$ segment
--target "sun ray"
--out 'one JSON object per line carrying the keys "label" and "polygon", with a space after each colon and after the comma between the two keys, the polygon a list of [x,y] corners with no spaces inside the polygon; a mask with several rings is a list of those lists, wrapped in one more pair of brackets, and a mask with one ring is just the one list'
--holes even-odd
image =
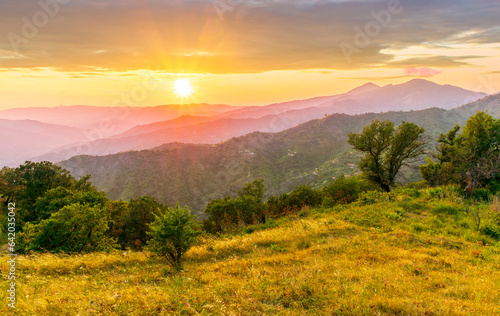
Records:
{"label": "sun ray", "polygon": [[178,97],[185,98],[190,97],[194,91],[192,86],[190,80],[185,78],[178,78],[174,83],[174,92]]}

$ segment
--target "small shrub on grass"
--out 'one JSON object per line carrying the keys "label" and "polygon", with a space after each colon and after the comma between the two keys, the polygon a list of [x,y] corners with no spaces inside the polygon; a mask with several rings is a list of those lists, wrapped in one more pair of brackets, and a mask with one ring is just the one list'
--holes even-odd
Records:
{"label": "small shrub on grass", "polygon": [[491,237],[498,240],[499,238],[500,240],[500,228],[497,226],[491,223],[486,223],[480,228],[480,232],[484,235]]}
{"label": "small shrub on grass", "polygon": [[428,231],[429,229],[429,227],[419,222],[415,222],[410,225],[410,229],[414,232],[421,232]]}
{"label": "small shrub on grass", "polygon": [[152,237],[148,243],[148,250],[161,256],[166,258],[169,263],[177,270],[182,270],[182,256],[196,243],[197,239],[201,232],[197,231],[193,215],[192,217],[187,206],[182,210],[178,203],[175,208],[167,210],[164,214],[159,215],[155,215],[155,221],[150,226],[151,231],[147,233]]}
{"label": "small shrub on grass", "polygon": [[483,188],[479,188],[474,190],[470,193],[469,198],[479,202],[486,202],[489,200],[490,192],[488,189]]}
{"label": "small shrub on grass", "polygon": [[296,243],[295,245],[296,249],[301,250],[307,249],[311,247],[311,242],[307,240],[301,240],[297,242]]}
{"label": "small shrub on grass", "polygon": [[428,186],[428,184],[424,181],[420,181],[418,182],[413,182],[406,184],[405,188],[418,190],[427,188]]}
{"label": "small shrub on grass", "polygon": [[435,214],[444,214],[453,215],[457,214],[460,210],[458,207],[448,204],[442,203],[437,203],[431,210],[431,212]]}

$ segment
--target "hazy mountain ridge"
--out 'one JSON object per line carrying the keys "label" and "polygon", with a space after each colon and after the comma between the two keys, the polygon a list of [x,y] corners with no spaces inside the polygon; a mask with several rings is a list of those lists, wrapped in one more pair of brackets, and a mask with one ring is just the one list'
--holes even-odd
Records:
{"label": "hazy mountain ridge", "polygon": [[380,87],[372,83],[368,83],[342,94],[274,104],[261,107],[249,107],[227,112],[210,117],[190,116],[185,116],[172,120],[137,126],[123,133],[107,138],[89,141],[83,148],[80,144],[64,147],[52,152],[32,158],[36,160],[43,160],[60,161],[79,154],[98,155],[111,154],[131,150],[149,149],[165,143],[174,142],[206,144],[214,144],[255,131],[268,132],[278,132],[305,122],[336,113],[357,114],[372,112],[383,112],[401,110],[418,110],[433,107],[437,107],[449,109],[476,99],[486,94],[477,93],[448,85],[443,86],[426,80],[416,79],[403,84]]}
{"label": "hazy mountain ridge", "polygon": [[[273,104],[260,107],[235,107],[227,105],[215,104],[166,105],[150,107],[110,107],[64,106],[53,108],[25,108],[0,111],[0,117],[35,119],[48,124],[71,125],[81,132],[61,133],[65,141],[61,141],[61,135],[56,135],[39,130],[32,138],[17,136],[13,133],[5,131],[2,136],[21,140],[10,150],[8,158],[0,158],[0,164],[14,166],[23,162],[27,159],[35,161],[48,160],[54,162],[68,159],[76,155],[105,155],[134,150],[150,149],[166,143],[175,142],[203,144],[215,144],[256,131],[265,132],[279,132],[302,123],[336,113],[356,114],[372,112],[383,112],[401,110],[415,110],[432,107],[449,108],[464,104],[484,95],[449,85],[440,85],[426,80],[416,79],[400,85],[388,85],[380,87],[370,82],[343,94]],[[31,145],[38,139],[43,139],[42,143],[48,146]]]}
{"label": "hazy mountain ridge", "polygon": [[[111,136],[125,131],[138,125],[150,124],[156,122],[175,119],[181,116],[186,115],[211,116],[242,107],[219,104],[202,104],[191,104],[187,105],[179,104],[163,105],[144,107],[133,107],[129,106],[115,107],[107,107],[78,105],[70,106],[17,108],[0,111],[0,118],[13,120],[28,119],[35,120],[50,124],[62,125],[85,129],[93,129],[97,128],[104,132],[105,137]],[[109,135],[105,130],[109,130]],[[102,127],[106,124],[106,128]]]}
{"label": "hazy mountain ridge", "polygon": [[80,129],[64,126],[44,123],[31,120],[12,120],[0,119],[0,142],[2,145],[2,150],[0,158],[0,165],[16,166],[20,163],[42,153],[76,141],[81,141],[85,140],[85,136]]}
{"label": "hazy mountain ridge", "polygon": [[447,110],[434,108],[420,111],[406,112],[372,113],[353,116],[338,114],[310,121],[278,133],[255,133],[232,139],[218,145],[198,145],[186,144],[164,145],[153,150],[135,151],[101,157],[79,156],[62,162],[61,166],[69,170],[77,177],[90,173],[93,178],[92,182],[99,188],[107,192],[111,199],[127,199],[145,195],[157,196],[164,203],[173,204],[177,201],[188,205],[199,213],[211,198],[234,194],[245,183],[261,177],[266,180],[267,195],[286,192],[301,184],[309,184],[326,181],[315,170],[332,160],[336,155],[349,148],[347,141],[347,132],[358,132],[374,119],[391,120],[398,124],[404,121],[413,122],[426,128],[427,133],[436,138],[441,132],[446,132],[458,123],[463,125],[468,117],[475,114],[478,109],[488,112],[496,117],[500,117],[500,95],[487,97],[454,110]]}

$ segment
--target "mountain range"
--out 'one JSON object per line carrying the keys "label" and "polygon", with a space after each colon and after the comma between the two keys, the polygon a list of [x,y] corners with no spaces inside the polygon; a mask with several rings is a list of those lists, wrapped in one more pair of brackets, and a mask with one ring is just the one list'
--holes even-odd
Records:
{"label": "mountain range", "polygon": [[[254,132],[277,133],[306,122],[337,113],[354,115],[373,112],[403,111],[415,111],[435,107],[443,109],[451,109],[486,96],[486,94],[470,91],[450,85],[441,85],[421,79],[415,79],[403,84],[380,86],[368,83],[343,94],[272,104],[266,106],[238,107],[226,105],[193,104],[189,105],[167,105],[151,107],[105,107],[73,106],[49,108],[23,108],[0,111],[1,127],[0,141],[10,144],[9,154],[0,156],[0,165],[15,166],[27,160],[39,161],[46,160],[55,162],[65,160],[78,155],[105,155],[134,150],[150,149],[168,143],[217,144],[227,140]],[[38,128],[36,135],[30,136],[32,129],[22,127],[26,119],[34,120],[45,129]],[[17,125],[17,133],[11,129]],[[71,132],[64,130],[65,125]],[[40,144],[33,144],[40,140]]]}
{"label": "mountain range", "polygon": [[[436,139],[439,134],[446,132],[457,124],[463,125],[470,116],[476,114],[478,110],[486,111],[495,117],[500,117],[500,93],[450,110],[435,108],[416,111],[376,113],[368,113],[359,115],[334,114],[319,119],[315,119],[277,133],[255,132],[214,145],[204,144],[200,145],[175,143],[166,144],[150,150],[132,151],[98,157],[85,155],[74,157],[59,164],[77,177],[90,174],[95,185],[106,192],[111,199],[126,199],[147,195],[155,196],[165,203],[172,205],[178,201],[182,204],[188,204],[191,209],[200,214],[207,202],[211,199],[235,194],[245,183],[260,178],[265,179],[266,196],[287,192],[301,184],[311,185],[326,184],[335,177],[356,172],[355,166],[359,160],[359,156],[352,152],[347,142],[347,133],[358,132],[375,119],[389,120],[399,124],[403,121],[412,122],[425,128],[427,134]],[[408,176],[418,178],[418,173]],[[397,180],[404,183],[405,178]]]}

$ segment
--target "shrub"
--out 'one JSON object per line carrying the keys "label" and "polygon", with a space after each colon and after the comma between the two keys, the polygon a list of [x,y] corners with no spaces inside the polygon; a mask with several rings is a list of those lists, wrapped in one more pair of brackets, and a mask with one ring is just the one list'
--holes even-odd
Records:
{"label": "shrub", "polygon": [[287,196],[286,202],[287,206],[292,207],[296,206],[300,209],[304,206],[317,206],[321,204],[322,200],[322,193],[307,186],[301,185],[290,192]]}
{"label": "shrub", "polygon": [[303,185],[298,187],[289,193],[283,193],[278,197],[272,196],[266,201],[269,215],[278,216],[284,216],[300,212],[301,210],[307,213],[307,207],[314,207],[320,205],[323,199],[323,195],[321,191],[315,190],[307,186]]}
{"label": "shrub", "polygon": [[197,239],[201,232],[196,230],[196,224],[186,205],[182,210],[178,203],[174,209],[168,209],[164,214],[155,214],[155,219],[150,225],[150,231],[147,233],[152,237],[148,242],[147,250],[166,258],[169,263],[177,270],[182,269],[182,256],[196,243]]}
{"label": "shrub", "polygon": [[213,199],[207,204],[205,212],[211,216],[203,222],[203,228],[207,231],[213,233],[219,232],[225,229],[229,229],[246,224],[255,224],[261,222],[265,222],[266,206],[260,199],[253,196],[241,196],[234,199],[227,197],[224,199]]}
{"label": "shrub", "polygon": [[121,221],[123,223],[122,230],[122,234],[118,239],[122,242],[122,246],[127,246],[140,251],[150,238],[148,234],[149,228],[149,224],[155,220],[155,215],[159,212],[165,212],[167,208],[155,198],[148,196],[144,196],[137,199],[131,199]]}
{"label": "shrub", "polygon": [[431,210],[431,212],[435,214],[443,214],[454,215],[456,214],[461,210],[455,206],[449,204],[441,203],[437,203]]}
{"label": "shrub", "polygon": [[430,229],[427,226],[419,222],[413,222],[415,223],[411,223],[410,226],[411,230],[415,232],[420,232],[427,231]]}
{"label": "shrub", "polygon": [[107,250],[116,246],[113,240],[105,236],[105,232],[108,228],[106,212],[101,208],[77,203],[64,207],[57,212],[52,214],[49,219],[43,220],[38,225],[26,224],[26,229],[23,233],[21,239],[24,246],[23,250],[64,252],[68,253],[77,252],[75,253]]}
{"label": "shrub", "polygon": [[324,198],[323,202],[325,206],[332,206],[338,204],[344,204],[351,203],[357,200],[360,194],[364,192],[375,190],[377,189],[373,184],[366,180],[358,177],[352,177],[347,179],[343,176],[341,177],[324,188],[323,187]]}
{"label": "shrub", "polygon": [[480,228],[480,232],[484,235],[489,236],[498,240],[499,238],[500,240],[500,228],[497,226],[491,223],[486,223]]}

